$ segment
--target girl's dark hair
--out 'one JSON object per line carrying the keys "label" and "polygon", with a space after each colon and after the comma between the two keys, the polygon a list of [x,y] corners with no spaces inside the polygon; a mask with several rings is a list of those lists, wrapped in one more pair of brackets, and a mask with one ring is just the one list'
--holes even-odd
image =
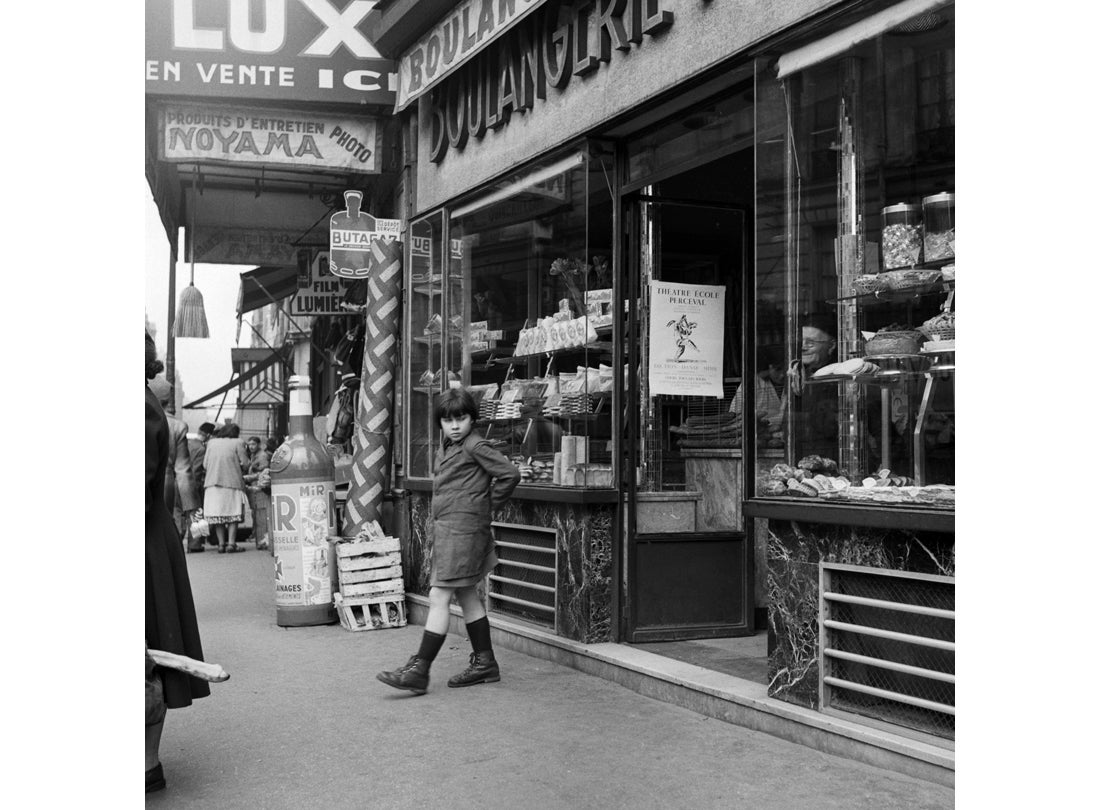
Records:
{"label": "girl's dark hair", "polygon": [[214,434],[214,438],[239,438],[240,432],[240,426],[234,423],[230,423],[222,426],[217,429]]}
{"label": "girl's dark hair", "polygon": [[433,412],[433,418],[437,422],[446,417],[453,417],[468,415],[475,421],[478,415],[478,408],[471,394],[463,388],[451,388],[440,395]]}
{"label": "girl's dark hair", "polygon": [[264,446],[265,450],[272,453],[279,447],[279,442],[273,437],[268,438]]}

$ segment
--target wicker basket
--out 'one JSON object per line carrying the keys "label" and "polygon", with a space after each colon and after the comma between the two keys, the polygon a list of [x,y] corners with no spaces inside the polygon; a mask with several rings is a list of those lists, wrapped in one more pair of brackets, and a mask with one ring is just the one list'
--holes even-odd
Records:
{"label": "wicker basket", "polygon": [[879,332],[866,343],[866,355],[870,357],[890,355],[917,354],[924,337],[919,331],[897,331],[895,332]]}
{"label": "wicker basket", "polygon": [[863,275],[858,277],[852,282],[853,294],[867,294],[885,290],[888,288],[887,282],[879,275]]}
{"label": "wicker basket", "polygon": [[921,326],[920,331],[930,339],[938,341],[955,340],[955,314],[952,312],[947,312],[928,320]]}

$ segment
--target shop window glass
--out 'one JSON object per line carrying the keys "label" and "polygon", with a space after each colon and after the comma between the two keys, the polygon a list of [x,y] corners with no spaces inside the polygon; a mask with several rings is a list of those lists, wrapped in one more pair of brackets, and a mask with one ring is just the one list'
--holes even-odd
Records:
{"label": "shop window glass", "polygon": [[[448,378],[435,389],[453,383],[467,386],[479,404],[478,431],[520,467],[524,485],[601,488],[614,486],[612,325],[611,306],[612,209],[609,182],[613,168],[611,159],[582,152],[545,162],[495,184],[449,212],[447,261],[441,291],[441,366]],[[437,425],[422,428],[437,437]]]}
{"label": "shop window glass", "polygon": [[637,497],[643,509],[677,517],[667,527],[668,532],[738,531],[743,528],[739,488],[743,473],[743,369],[743,291],[752,258],[751,232],[753,196],[753,87],[751,77],[729,89],[723,96],[677,116],[626,144],[629,181],[653,179],[633,196],[631,232],[639,270],[641,299],[637,312],[639,347],[637,470]]}
{"label": "shop window glass", "polygon": [[439,436],[438,426],[432,423],[433,396],[447,383],[442,346],[443,232],[443,218],[440,212],[411,223],[410,227],[409,264],[405,283],[407,364],[406,390],[410,392],[407,398],[407,416],[404,421],[408,451],[405,473],[410,478],[431,478]]}
{"label": "shop window glass", "polygon": [[783,417],[781,431],[756,430],[757,495],[828,502],[953,508],[955,455],[954,254],[954,7],[949,5],[863,41],[845,52],[777,80],[774,65],[760,71],[757,100],[756,338],[755,385],[767,386],[769,349],[780,361]]}

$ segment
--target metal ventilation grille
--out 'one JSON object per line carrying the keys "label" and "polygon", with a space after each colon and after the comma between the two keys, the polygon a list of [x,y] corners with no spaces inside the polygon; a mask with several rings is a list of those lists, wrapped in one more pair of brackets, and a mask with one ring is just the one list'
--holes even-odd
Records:
{"label": "metal ventilation grille", "polygon": [[557,532],[553,529],[494,522],[497,554],[500,562],[489,576],[490,610],[554,629],[556,625],[557,557]]}
{"label": "metal ventilation grille", "polygon": [[954,741],[955,696],[954,643],[954,578],[834,564],[821,564],[821,706],[847,712]]}

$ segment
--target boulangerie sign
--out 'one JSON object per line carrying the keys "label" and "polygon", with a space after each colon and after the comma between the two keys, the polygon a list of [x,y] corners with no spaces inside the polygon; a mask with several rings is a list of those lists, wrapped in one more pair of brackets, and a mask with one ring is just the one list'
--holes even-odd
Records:
{"label": "boulangerie sign", "polygon": [[400,58],[398,65],[397,109],[402,109],[489,45],[541,4],[545,0],[465,0],[452,10]]}
{"label": "boulangerie sign", "polygon": [[159,110],[160,158],[169,162],[204,162],[309,167],[370,174],[380,173],[378,157],[380,132],[375,119],[366,117],[346,117],[277,110],[227,108],[197,105],[168,105]]}
{"label": "boulangerie sign", "polygon": [[649,380],[650,393],[683,396],[723,396],[722,378],[724,350],[725,290],[723,286],[695,285],[676,282],[650,281]]}

